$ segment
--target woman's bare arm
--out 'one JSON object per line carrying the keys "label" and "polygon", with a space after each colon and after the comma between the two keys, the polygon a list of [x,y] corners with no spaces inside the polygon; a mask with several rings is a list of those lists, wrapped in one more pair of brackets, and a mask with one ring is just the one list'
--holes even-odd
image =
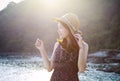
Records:
{"label": "woman's bare arm", "polygon": [[43,59],[43,62],[44,66],[49,72],[52,71],[53,67],[53,60],[55,49],[56,49],[58,44],[56,43],[55,42],[53,53],[50,61],[49,59],[45,49],[43,41],[38,38],[35,43],[36,48],[40,51],[40,53]]}
{"label": "woman's bare arm", "polygon": [[80,48],[79,51],[78,64],[78,68],[80,73],[84,72],[86,68],[86,65],[88,52],[89,47],[87,43],[85,42],[80,34],[74,34],[75,37],[78,44]]}
{"label": "woman's bare arm", "polygon": [[46,52],[45,48],[41,48],[43,49],[39,50],[43,60],[44,68],[48,70],[49,71],[50,71],[50,67],[51,65]]}
{"label": "woman's bare arm", "polygon": [[87,43],[84,42],[84,43],[81,47],[79,51],[78,64],[78,68],[80,73],[84,72],[86,69],[86,65],[88,52],[88,48],[89,48]]}
{"label": "woman's bare arm", "polygon": [[46,70],[47,68],[48,72],[52,71],[53,67],[53,63],[54,53],[57,46],[57,43],[55,43],[53,52],[50,60],[49,59],[47,55],[46,51],[44,47],[40,50],[39,50],[43,59],[43,63]]}

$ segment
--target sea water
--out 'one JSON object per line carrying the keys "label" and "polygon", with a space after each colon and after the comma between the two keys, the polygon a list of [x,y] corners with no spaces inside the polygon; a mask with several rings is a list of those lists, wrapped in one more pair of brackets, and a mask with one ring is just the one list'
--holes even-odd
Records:
{"label": "sea water", "polygon": [[[18,55],[20,56],[10,56],[0,57],[0,81],[49,81],[52,74],[52,73],[54,70],[52,72],[48,72],[44,69],[43,64],[41,57],[37,56],[28,56],[26,57],[22,56]],[[83,73],[78,73],[78,77],[80,81],[120,81],[120,75],[113,72],[109,73],[110,72],[97,71],[96,69],[95,64],[89,63],[87,63],[87,70]]]}

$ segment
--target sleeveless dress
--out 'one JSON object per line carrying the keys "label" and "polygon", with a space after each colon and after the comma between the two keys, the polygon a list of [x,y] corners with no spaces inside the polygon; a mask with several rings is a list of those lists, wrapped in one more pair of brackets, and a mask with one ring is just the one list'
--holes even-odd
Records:
{"label": "sleeveless dress", "polygon": [[50,79],[50,81],[79,81],[78,76],[78,68],[77,64],[78,60],[78,56],[79,52],[77,51],[73,53],[69,53],[65,50],[59,45],[58,46],[55,51],[54,60],[53,62],[54,70]]}

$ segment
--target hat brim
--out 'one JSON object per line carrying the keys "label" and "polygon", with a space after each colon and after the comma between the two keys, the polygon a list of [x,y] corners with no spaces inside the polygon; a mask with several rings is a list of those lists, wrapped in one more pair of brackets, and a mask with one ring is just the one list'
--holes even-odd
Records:
{"label": "hat brim", "polygon": [[54,17],[53,20],[54,22],[61,23],[63,26],[64,27],[70,30],[72,34],[73,31],[70,27],[65,21],[60,18]]}
{"label": "hat brim", "polygon": [[60,18],[54,17],[52,18],[53,22],[57,22],[57,23],[62,21]]}
{"label": "hat brim", "polygon": [[68,29],[69,29],[72,34],[74,33],[74,29],[73,31],[68,24],[63,20],[60,18],[54,17],[52,20],[57,23],[61,23],[63,26],[64,27]]}

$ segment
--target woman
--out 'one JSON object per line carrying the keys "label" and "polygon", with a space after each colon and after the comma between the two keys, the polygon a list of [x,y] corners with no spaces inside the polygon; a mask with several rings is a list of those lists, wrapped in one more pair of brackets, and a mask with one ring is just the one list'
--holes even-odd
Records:
{"label": "woman", "polygon": [[38,39],[36,41],[35,45],[37,49],[39,49],[40,52],[43,59],[44,66],[49,72],[53,70],[54,69],[53,73],[51,77],[50,81],[79,81],[78,76],[78,72],[84,72],[86,68],[86,63],[88,52],[88,45],[87,43],[83,41],[81,34],[78,29],[79,25],[79,21],[78,17],[75,14],[69,13],[59,18],[54,18],[55,21],[58,22],[58,29],[57,31],[59,35],[59,38],[55,44],[54,47],[53,53],[50,60],[48,58],[46,51],[44,47],[44,44],[42,40]]}

